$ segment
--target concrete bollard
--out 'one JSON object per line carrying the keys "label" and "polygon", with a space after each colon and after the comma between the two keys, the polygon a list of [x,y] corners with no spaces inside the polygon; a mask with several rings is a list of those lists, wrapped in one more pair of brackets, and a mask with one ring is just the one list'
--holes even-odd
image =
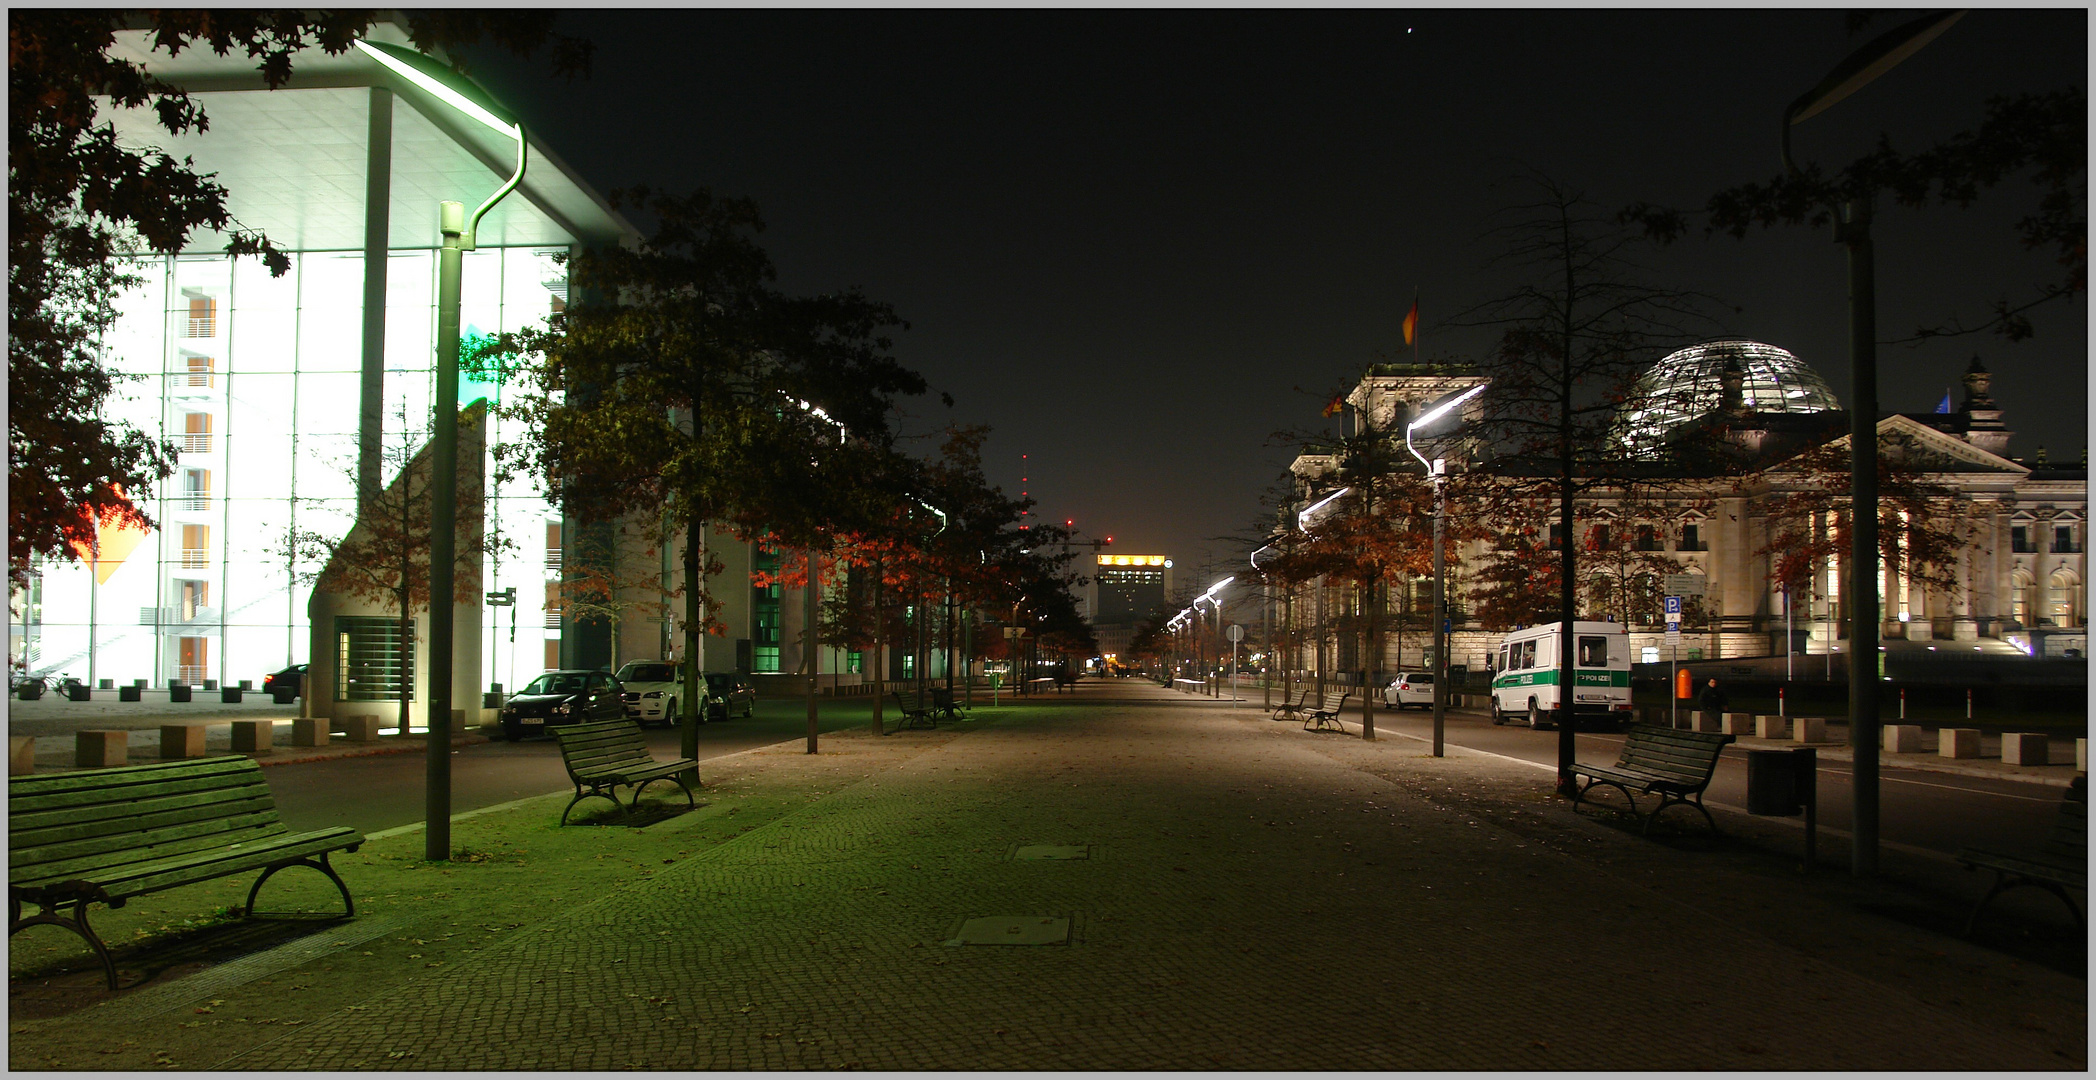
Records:
{"label": "concrete bollard", "polygon": [[159,727],[160,739],[160,758],[167,759],[200,758],[206,756],[206,725],[199,723],[165,724]]}
{"label": "concrete bollard", "polygon": [[129,732],[125,730],[81,730],[76,733],[76,765],[81,768],[105,768],[125,765],[127,761]]}
{"label": "concrete bollard", "polygon": [[1719,713],[1711,711],[1698,710],[1693,713],[1692,720],[1692,729],[1699,732],[1717,733],[1720,729],[1721,719]]}
{"label": "concrete bollard", "polygon": [[1792,740],[1799,743],[1818,743],[1826,741],[1824,718],[1814,717],[1794,717],[1792,721]]}
{"label": "concrete bollard", "polygon": [[1739,736],[1752,734],[1754,726],[1754,714],[1742,712],[1725,712],[1721,719],[1721,733]]}
{"label": "concrete bollard", "polygon": [[344,716],[340,721],[347,740],[355,742],[374,742],[378,740],[381,723],[380,718],[374,714]]}
{"label": "concrete bollard", "polygon": [[192,688],[186,684],[175,683],[169,685],[169,699],[171,703],[186,703],[192,701]]}
{"label": "concrete bollard", "polygon": [[2043,733],[2006,733],[2002,734],[2002,760],[2005,764],[2026,765],[2047,765],[2048,738]]}
{"label": "concrete bollard", "polygon": [[331,735],[329,722],[322,718],[295,718],[293,722],[292,745],[303,747],[315,747],[328,745]]}
{"label": "concrete bollard", "polygon": [[241,703],[243,699],[244,689],[239,687],[227,687],[220,690],[222,703]]}
{"label": "concrete bollard", "polygon": [[34,769],[35,738],[31,736],[9,736],[10,765],[9,775],[30,775]]}
{"label": "concrete bollard", "polygon": [[1758,738],[1776,740],[1787,738],[1789,725],[1787,717],[1775,714],[1756,714],[1755,719],[1755,733]]}
{"label": "concrete bollard", "polygon": [[1938,755],[1943,758],[1964,759],[1976,759],[1980,756],[1981,742],[1981,732],[1975,728],[1945,728],[1938,731]]}
{"label": "concrete bollard", "polygon": [[264,720],[237,719],[232,722],[232,749],[237,753],[258,753],[272,750],[274,721]]}
{"label": "concrete bollard", "polygon": [[1892,724],[1884,726],[1881,730],[1882,749],[1888,752],[1899,753],[1921,753],[1922,730],[1918,725]]}
{"label": "concrete bollard", "polygon": [[126,686],[118,688],[119,702],[142,702],[142,690],[139,686]]}
{"label": "concrete bollard", "polygon": [[2076,738],[2076,771],[2087,772],[2087,738]]}

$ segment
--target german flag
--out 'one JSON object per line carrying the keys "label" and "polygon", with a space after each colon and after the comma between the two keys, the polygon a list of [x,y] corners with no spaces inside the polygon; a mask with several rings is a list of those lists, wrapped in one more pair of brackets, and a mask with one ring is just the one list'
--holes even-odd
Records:
{"label": "german flag", "polygon": [[1344,408],[1344,395],[1335,395],[1323,410],[1321,415],[1326,418],[1330,418],[1342,412]]}
{"label": "german flag", "polygon": [[1418,303],[1417,298],[1403,321],[1403,337],[1405,345],[1411,345],[1415,341],[1418,318]]}

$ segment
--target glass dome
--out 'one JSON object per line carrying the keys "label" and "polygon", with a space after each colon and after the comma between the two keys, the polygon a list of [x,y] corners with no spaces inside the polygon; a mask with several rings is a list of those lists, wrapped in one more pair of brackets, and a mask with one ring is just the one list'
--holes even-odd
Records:
{"label": "glass dome", "polygon": [[1615,423],[1615,435],[1634,456],[1650,454],[1670,430],[1719,408],[1722,403],[1722,374],[1728,361],[1737,361],[1743,373],[1742,397],[1746,408],[1757,412],[1808,413],[1840,409],[1839,401],[1818,373],[1784,349],[1750,340],[1733,339],[1708,342],[1678,350],[1654,364],[1635,384]]}

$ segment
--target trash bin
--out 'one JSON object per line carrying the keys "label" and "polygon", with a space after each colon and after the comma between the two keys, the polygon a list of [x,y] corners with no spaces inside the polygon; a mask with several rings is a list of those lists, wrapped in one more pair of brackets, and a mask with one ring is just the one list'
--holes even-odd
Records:
{"label": "trash bin", "polygon": [[1750,814],[1769,816],[1792,816],[1803,812],[1807,803],[1812,800],[1816,771],[1816,748],[1784,749],[1749,749],[1747,766],[1747,809]]}

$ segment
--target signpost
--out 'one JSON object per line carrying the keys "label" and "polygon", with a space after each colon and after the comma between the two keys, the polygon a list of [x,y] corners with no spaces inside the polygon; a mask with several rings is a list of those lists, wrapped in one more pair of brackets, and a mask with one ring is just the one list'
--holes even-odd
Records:
{"label": "signpost", "polygon": [[[1668,683],[1668,694],[1670,701],[1670,728],[1678,728],[1678,653],[1682,604],[1681,595],[1669,595],[1665,596],[1665,637],[1670,659],[1670,675]],[[1676,579],[1689,577],[1686,575],[1667,575],[1669,589],[1673,589]],[[1696,580],[1699,589],[1702,580],[1699,576]]]}
{"label": "signpost", "polygon": [[1231,623],[1226,630],[1226,636],[1232,645],[1231,676],[1230,686],[1232,695],[1232,708],[1237,702],[1238,657],[1239,644],[1244,637],[1244,630],[1241,624]]}

